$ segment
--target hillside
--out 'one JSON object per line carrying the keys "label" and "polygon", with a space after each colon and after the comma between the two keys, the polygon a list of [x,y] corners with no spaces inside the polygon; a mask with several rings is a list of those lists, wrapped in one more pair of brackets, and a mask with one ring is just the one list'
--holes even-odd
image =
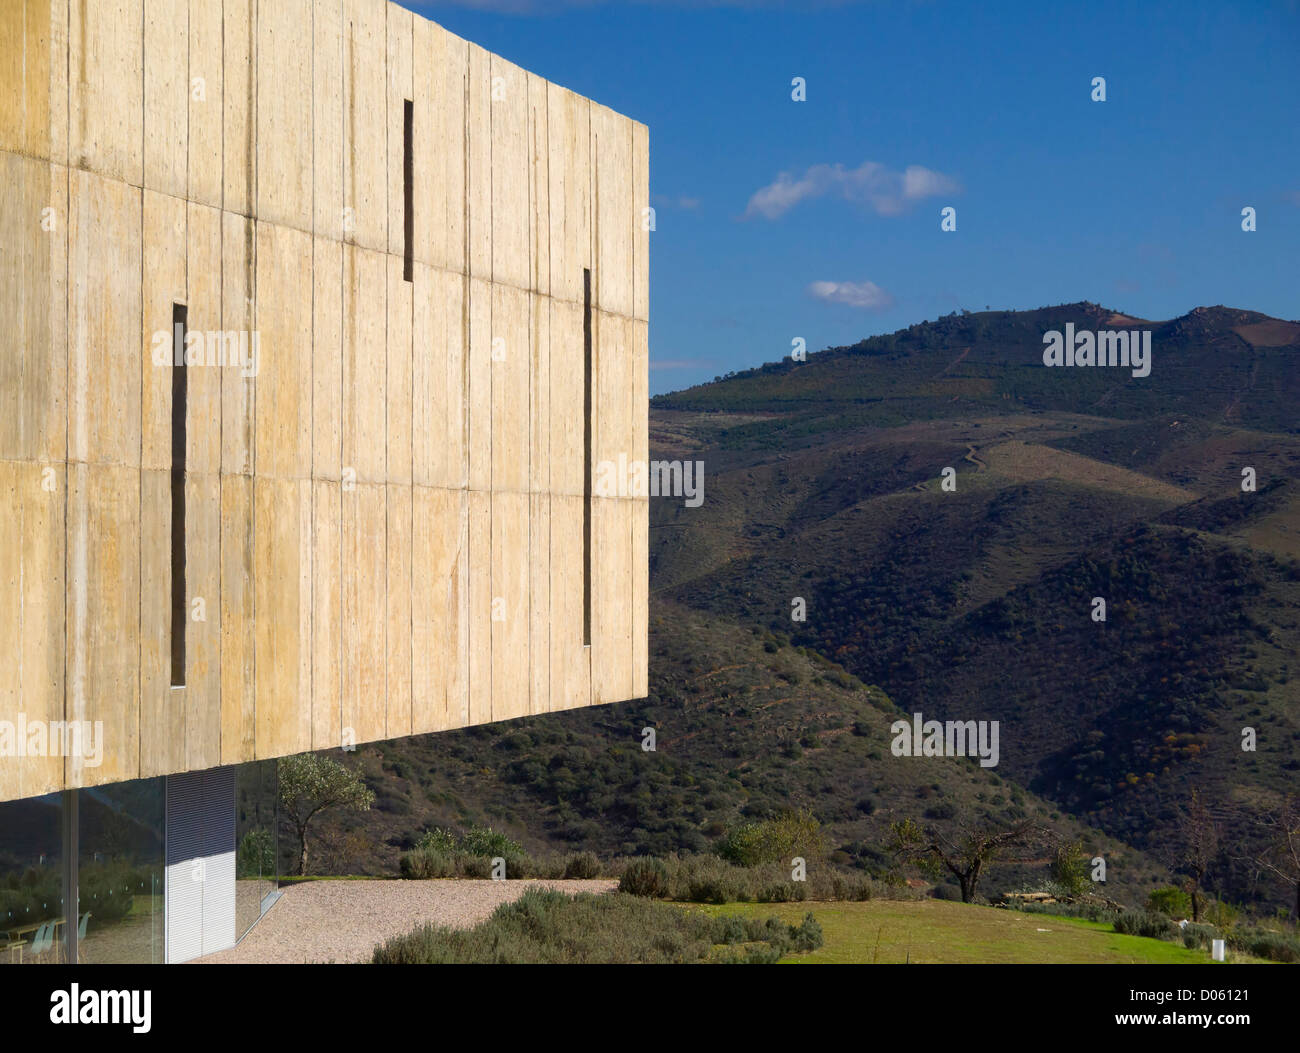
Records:
{"label": "hillside", "polygon": [[[395,872],[397,854],[426,825],[488,824],[507,831],[533,850],[592,850],[603,855],[706,851],[730,823],[792,807],[812,809],[826,827],[835,862],[882,874],[892,863],[885,849],[890,823],[908,817],[947,825],[959,817],[1036,818],[1052,840],[1074,840],[1107,857],[1115,875],[1107,894],[1137,900],[1168,877],[1158,862],[1074,820],[975,760],[892,757],[889,724],[902,715],[883,691],[863,684],[814,651],[792,647],[782,636],[711,618],[661,599],[651,618],[651,692],[648,699],[390,742],[361,752],[361,762],[379,795],[373,813],[334,816],[325,827],[335,855],[328,848],[321,866],[375,873]],[[1041,854],[1028,864],[996,866],[988,877],[987,893],[1044,880],[1047,860]],[[358,833],[355,858],[338,856],[349,827]],[[644,727],[656,728],[656,751],[640,749]],[[372,837],[385,841],[380,851],[361,850]]]}
{"label": "hillside", "polygon": [[[1269,908],[1289,901],[1246,866],[1254,814],[1300,783],[1300,700],[1288,666],[1300,640],[1300,524],[1294,479],[1300,463],[1300,325],[1230,308],[1198,309],[1168,322],[1140,322],[1090,304],[950,317],[652,400],[652,457],[705,461],[706,499],[697,509],[663,498],[651,504],[651,693],[648,700],[385,744],[362,755],[380,802],[371,817],[335,820],[327,829],[336,866],[391,872],[398,851],[428,824],[493,823],[536,849],[590,849],[607,854],[706,850],[734,821],[791,806],[811,808],[828,828],[839,862],[878,872],[887,866],[888,823],[907,816],[944,825],[983,814],[1038,817],[1053,833],[1108,857],[1109,894],[1135,902],[1169,877],[1179,851],[1178,818],[1194,785],[1212,802],[1225,846],[1207,881],[1225,896]],[[993,771],[966,760],[893,758],[888,727],[900,712],[1001,722],[1001,762]],[[1138,379],[1122,369],[1043,368],[1042,333],[1068,324],[1093,329],[1121,325],[1152,331],[1152,374]],[[1043,880],[1046,859],[992,874],[986,892]],[[641,752],[641,728],[657,728],[657,752]],[[1258,751],[1241,752],[1244,726],[1256,728]],[[1241,492],[1242,467],[1255,469],[1257,490]],[[1108,603],[1105,623],[1091,619],[1096,596]],[[791,620],[794,598],[806,601],[807,621]],[[955,470],[955,490],[939,485],[944,468]]]}
{"label": "hillside", "polygon": [[[1257,885],[1242,856],[1252,848],[1251,818],[1258,809],[1300,784],[1300,700],[1288,666],[1300,640],[1300,520],[1295,479],[1300,462],[1300,326],[1244,311],[1202,307],[1169,322],[1137,322],[1087,303],[1029,312],[953,316],[847,347],[768,366],[654,400],[651,436],[664,456],[705,458],[709,498],[699,510],[659,501],[653,508],[652,562],[659,594],[722,619],[786,629],[794,642],[831,657],[899,702],[947,718],[1001,719],[1008,745],[999,772],[1110,834],[1171,859],[1177,816],[1193,784],[1208,795],[1234,850],[1217,861],[1215,876],[1230,896],[1286,902],[1277,889]],[[1042,333],[1069,323],[1082,331],[1124,324],[1152,332],[1152,371],[1141,379],[1117,369],[1045,369]],[[796,595],[807,600],[807,622],[791,623],[789,604]],[[1241,752],[1242,728],[1258,732],[1258,751]],[[1257,490],[1242,492],[1242,468],[1254,468]],[[1104,624],[1090,617],[1097,595],[1108,603]],[[956,470],[956,490],[939,486],[946,467]]]}

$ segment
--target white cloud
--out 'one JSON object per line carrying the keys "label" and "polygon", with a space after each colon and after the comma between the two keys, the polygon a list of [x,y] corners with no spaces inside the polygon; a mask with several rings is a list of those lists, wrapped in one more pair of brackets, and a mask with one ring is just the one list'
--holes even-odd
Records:
{"label": "white cloud", "polygon": [[853,282],[813,281],[806,290],[812,297],[826,302],[840,304],[868,310],[879,311],[887,310],[894,305],[894,296],[871,281]]}
{"label": "white cloud", "polygon": [[947,176],[921,166],[909,165],[903,173],[903,195],[908,201],[954,192],[958,189],[957,184]]}
{"label": "white cloud", "polygon": [[960,184],[951,177],[921,166],[911,165],[900,173],[880,163],[867,161],[855,169],[846,169],[842,164],[810,166],[801,176],[782,171],[773,183],[761,188],[752,195],[742,218],[749,219],[758,216],[768,219],[776,219],[804,200],[826,196],[832,196],[869,207],[882,216],[898,215],[915,202],[927,197],[959,192]]}

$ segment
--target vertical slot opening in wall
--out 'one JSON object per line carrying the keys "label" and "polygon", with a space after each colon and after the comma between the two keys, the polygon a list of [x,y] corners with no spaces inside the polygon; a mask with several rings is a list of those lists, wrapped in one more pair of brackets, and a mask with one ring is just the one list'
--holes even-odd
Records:
{"label": "vertical slot opening in wall", "polygon": [[187,321],[187,306],[173,303],[172,325],[173,347],[172,399],[171,541],[171,687],[183,687],[185,683],[186,584],[185,577],[185,468],[186,452],[187,372],[185,362],[185,340]]}
{"label": "vertical slot opening in wall", "polygon": [[583,516],[583,641],[585,647],[591,644],[592,585],[592,459],[593,447],[592,346],[591,270],[584,267],[584,305],[583,328],[584,356],[584,493]]}
{"label": "vertical slot opening in wall", "polygon": [[413,100],[404,100],[403,149],[404,207],[404,253],[403,276],[405,281],[413,282],[414,205],[413,195]]}

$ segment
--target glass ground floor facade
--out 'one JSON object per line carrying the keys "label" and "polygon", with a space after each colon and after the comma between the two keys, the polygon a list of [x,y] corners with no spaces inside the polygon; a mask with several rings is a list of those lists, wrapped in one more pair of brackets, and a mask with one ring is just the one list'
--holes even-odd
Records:
{"label": "glass ground floor facade", "polygon": [[[154,963],[182,960],[231,944],[251,928],[275,899],[279,869],[276,762],[267,760],[204,773],[145,779],[0,803],[0,963]],[[193,786],[217,788],[194,806]]]}

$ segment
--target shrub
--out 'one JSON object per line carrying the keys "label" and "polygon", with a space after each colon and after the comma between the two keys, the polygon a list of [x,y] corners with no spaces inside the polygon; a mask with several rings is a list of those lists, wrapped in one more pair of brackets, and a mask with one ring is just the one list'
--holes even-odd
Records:
{"label": "shrub", "polygon": [[490,877],[492,860],[498,858],[504,860],[504,873],[508,879],[523,879],[550,876],[545,873],[546,864],[535,860],[521,850],[505,855],[494,856],[487,859]]}
{"label": "shrub", "polygon": [[[620,886],[620,890],[636,892],[643,885],[654,890],[648,894],[683,902],[782,902],[850,900],[867,900],[881,894],[882,883],[860,873],[848,872],[824,865],[809,868],[806,881],[793,881],[790,867],[783,862],[750,867],[737,866],[713,855],[673,856],[660,860],[637,859],[627,865]],[[914,897],[913,891],[904,887],[892,891],[894,896]]]}
{"label": "shrub", "polygon": [[441,828],[431,828],[423,833],[416,842],[415,849],[429,849],[449,855],[458,847],[455,835],[452,831]]}
{"label": "shrub", "polygon": [[118,920],[130,913],[136,896],[149,894],[152,887],[152,874],[149,867],[138,869],[124,862],[109,862],[82,867],[79,878],[80,911],[90,911],[95,925]]}
{"label": "shrub", "polygon": [[1229,929],[1234,925],[1238,915],[1238,911],[1227,903],[1216,900],[1206,905],[1201,913],[1206,923],[1223,930]]}
{"label": "shrub", "polygon": [[821,946],[822,930],[810,913],[798,927],[773,919],[714,917],[625,894],[568,896],[555,890],[529,888],[517,901],[499,906],[487,920],[470,929],[451,929],[426,925],[405,936],[390,939],[375,950],[372,961],[378,964],[494,963],[677,963],[688,962],[769,963],[791,953],[804,952]]}
{"label": "shrub", "polygon": [[762,851],[760,825],[756,823],[745,823],[729,829],[718,847],[718,854],[723,858],[738,865],[747,866],[766,861],[759,858]]}
{"label": "shrub", "polygon": [[1161,939],[1176,939],[1180,934],[1178,926],[1164,914],[1149,912],[1125,911],[1116,918],[1113,924],[1114,931],[1118,933]]}
{"label": "shrub", "polygon": [[826,851],[818,820],[809,811],[786,811],[774,817],[755,822],[740,824],[729,831],[718,848],[718,854],[728,861],[741,866],[753,866],[765,863],[786,862],[795,857],[820,858]]}
{"label": "shrub", "polygon": [[593,879],[600,876],[603,868],[597,856],[589,850],[571,854],[564,859],[563,876],[567,879]]}
{"label": "shrub", "polygon": [[1052,878],[1056,887],[1064,897],[1073,898],[1087,895],[1090,890],[1090,882],[1086,859],[1083,854],[1080,842],[1069,842],[1057,846],[1052,865]]}
{"label": "shrub", "polygon": [[271,832],[263,828],[252,828],[247,831],[239,843],[237,854],[237,876],[241,878],[265,876],[269,877],[276,874],[275,845]]}
{"label": "shrub", "polygon": [[619,883],[619,891],[636,896],[648,898],[662,898],[667,896],[669,888],[667,869],[663,863],[655,858],[633,860],[625,869]]}
{"label": "shrub", "polygon": [[1099,903],[1044,903],[1024,902],[1014,907],[1021,912],[1063,917],[1082,918],[1090,921],[1114,924],[1120,914]]}
{"label": "shrub", "polygon": [[1213,940],[1219,937],[1219,932],[1212,926],[1189,923],[1182,927],[1182,939],[1185,946],[1193,949],[1210,947]]}
{"label": "shrub", "polygon": [[0,923],[6,928],[36,923],[58,915],[62,909],[59,903],[59,885],[54,883],[45,888],[0,889]]}
{"label": "shrub", "polygon": [[491,827],[471,827],[460,840],[459,850],[471,856],[480,856],[489,858],[520,856],[524,854],[522,845],[502,833],[494,831]]}
{"label": "shrub", "polygon": [[418,879],[443,878],[455,876],[457,871],[456,862],[450,854],[431,847],[418,847],[401,855],[399,862],[400,873],[403,878]]}
{"label": "shrub", "polygon": [[454,832],[439,828],[428,829],[418,838],[413,849],[403,854],[399,860],[400,873],[407,878],[436,878],[451,877],[488,878],[492,876],[492,859],[504,858],[506,878],[549,877],[556,878],[565,876],[565,865],[562,860],[540,861],[528,855],[519,843],[490,828],[472,827],[459,838]]}
{"label": "shrub", "polygon": [[760,902],[778,903],[803,901],[804,897],[804,890],[801,884],[797,884],[793,882],[785,882],[764,886],[755,898]]}
{"label": "shrub", "polygon": [[808,911],[799,927],[791,932],[792,945],[791,950],[795,952],[808,952],[819,948],[823,942],[823,930],[812,913]]}
{"label": "shrub", "polygon": [[1244,929],[1230,935],[1227,941],[1234,949],[1243,950],[1257,957],[1276,962],[1291,963],[1300,963],[1300,941],[1296,937],[1285,933],[1259,929]]}
{"label": "shrub", "polygon": [[491,864],[488,858],[480,856],[469,856],[459,855],[457,858],[458,876],[476,879],[486,879],[491,877]]}
{"label": "shrub", "polygon": [[741,897],[737,887],[715,877],[702,877],[691,883],[689,887],[685,898],[690,902],[714,904],[720,905],[725,903],[739,901]]}
{"label": "shrub", "polygon": [[1146,905],[1147,911],[1163,914],[1173,918],[1185,918],[1189,916],[1191,911],[1189,896],[1183,889],[1171,886],[1154,889],[1149,895]]}

